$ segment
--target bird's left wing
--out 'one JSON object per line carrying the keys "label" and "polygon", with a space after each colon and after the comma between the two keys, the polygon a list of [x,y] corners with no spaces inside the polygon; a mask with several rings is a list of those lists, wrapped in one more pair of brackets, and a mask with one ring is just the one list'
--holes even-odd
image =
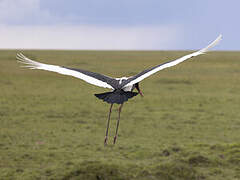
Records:
{"label": "bird's left wing", "polygon": [[30,59],[23,55],[24,54],[19,53],[16,57],[18,60],[20,62],[26,65],[23,67],[26,67],[32,69],[38,69],[50,71],[60,73],[60,74],[72,76],[83,80],[91,84],[101,87],[112,89],[114,89],[114,85],[116,80],[110,77],[96,73],[83,70],[79,69],[68,68],[54,65],[45,64],[34,61]]}
{"label": "bird's left wing", "polygon": [[212,48],[213,47],[222,39],[222,35],[219,35],[215,40],[206,47],[198,51],[187,55],[175,60],[162,64],[159,65],[149,69],[145,70],[138,74],[128,79],[122,83],[122,87],[126,87],[137,83],[148,77],[157,72],[166,68],[174,66],[192,57],[197,56],[203,54],[208,51],[208,49]]}

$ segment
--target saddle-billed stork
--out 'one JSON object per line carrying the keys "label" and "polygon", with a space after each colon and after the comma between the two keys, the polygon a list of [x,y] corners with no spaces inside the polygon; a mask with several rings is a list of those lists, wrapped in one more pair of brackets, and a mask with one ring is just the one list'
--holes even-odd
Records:
{"label": "saddle-billed stork", "polygon": [[[174,66],[186,60],[199,55],[203,54],[213,47],[222,39],[222,35],[219,35],[216,40],[215,40],[206,47],[198,51],[184,56],[178,59],[161,64],[143,71],[136,75],[135,76],[118,78],[114,78],[100,74],[80,69],[66,67],[54,65],[45,64],[34,61],[19,53],[16,57],[20,62],[25,64],[24,68],[25,67],[32,69],[38,69],[56,72],[61,74],[66,75],[72,76],[83,80],[91,84],[101,87],[112,89],[112,91],[99,94],[95,94],[96,97],[110,104],[110,108],[108,116],[106,131],[106,135],[104,141],[104,145],[107,145],[108,133],[110,119],[112,108],[114,103],[120,104],[118,111],[118,118],[117,122],[115,135],[113,143],[115,144],[117,139],[119,123],[120,119],[120,115],[123,105],[123,103],[127,101],[135,96],[139,94],[143,97],[143,95],[139,87],[139,82],[153,74],[157,72],[166,68]],[[132,92],[136,88],[137,92]]]}

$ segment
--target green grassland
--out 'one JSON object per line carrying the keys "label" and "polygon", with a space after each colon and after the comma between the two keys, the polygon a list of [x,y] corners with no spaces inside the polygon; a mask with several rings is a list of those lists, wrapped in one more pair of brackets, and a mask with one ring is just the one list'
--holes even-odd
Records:
{"label": "green grassland", "polygon": [[[46,71],[25,69],[15,60],[16,51],[1,50],[0,55],[0,179],[25,179],[97,179],[112,180],[116,179],[153,180],[183,180],[200,179],[235,180],[240,179],[240,52],[210,52],[206,54],[192,59],[177,66],[164,70],[139,83],[145,98],[138,96],[124,104],[119,129],[119,137],[116,145],[112,145],[117,119],[117,105],[114,106],[110,128],[110,134],[108,147],[103,145],[108,112],[110,105],[103,102],[94,97],[93,93],[101,93],[109,90],[90,85],[78,79]],[[114,77],[130,76],[155,65],[183,56],[190,52],[176,51],[47,51],[21,51],[26,55],[41,62],[79,68],[101,73]]]}

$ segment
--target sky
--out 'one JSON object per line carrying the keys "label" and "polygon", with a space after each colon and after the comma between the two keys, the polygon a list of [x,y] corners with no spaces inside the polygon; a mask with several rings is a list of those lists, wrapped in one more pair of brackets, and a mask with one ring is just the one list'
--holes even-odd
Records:
{"label": "sky", "polygon": [[120,0],[116,1],[110,0],[13,0],[0,0],[0,49],[69,49],[92,50],[193,50],[202,48],[217,37],[219,34],[223,34],[223,39],[219,45],[214,48],[214,50],[240,50],[240,13],[239,9],[240,5],[240,0],[203,0],[199,1],[187,0],[170,0],[166,1],[158,0]]}

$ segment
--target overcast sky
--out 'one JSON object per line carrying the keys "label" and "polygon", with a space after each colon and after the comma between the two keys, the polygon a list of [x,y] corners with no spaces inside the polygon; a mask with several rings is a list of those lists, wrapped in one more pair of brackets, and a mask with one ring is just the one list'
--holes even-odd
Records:
{"label": "overcast sky", "polygon": [[203,0],[199,1],[187,0],[170,0],[166,1],[158,0],[120,0],[116,1],[112,0],[0,0],[0,48],[33,49],[79,49],[144,50],[175,50],[198,49],[203,47],[216,38],[219,34],[223,34],[223,41],[213,50],[240,50],[240,0]]}

